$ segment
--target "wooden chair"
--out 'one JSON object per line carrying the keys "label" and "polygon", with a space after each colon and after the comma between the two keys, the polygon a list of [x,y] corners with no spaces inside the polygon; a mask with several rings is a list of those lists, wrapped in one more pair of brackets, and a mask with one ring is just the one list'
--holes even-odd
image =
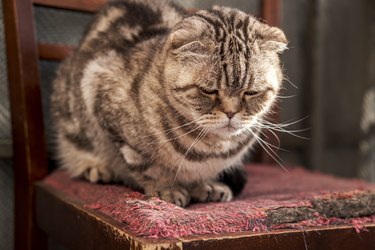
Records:
{"label": "wooden chair", "polygon": [[[14,153],[13,159],[15,182],[15,249],[47,249],[47,236],[51,236],[69,248],[80,249],[86,249],[90,247],[97,249],[143,249],[147,247],[167,247],[189,249],[196,247],[200,249],[245,249],[249,244],[255,249],[263,249],[264,245],[270,244],[276,249],[293,249],[302,244],[294,240],[301,232],[291,230],[275,234],[272,238],[266,233],[245,233],[230,237],[214,238],[200,238],[185,242],[171,241],[166,240],[156,241],[134,238],[120,229],[121,225],[108,217],[84,208],[63,195],[42,184],[35,184],[48,175],[48,167],[42,109],[40,80],[38,64],[38,59],[63,60],[73,48],[54,44],[37,44],[33,16],[33,4],[86,12],[93,12],[97,10],[104,4],[105,0],[4,0],[4,11],[8,65],[8,72],[12,120]],[[280,0],[263,0],[260,12],[261,17],[271,25],[278,26]],[[311,241],[322,242],[322,237],[338,237],[337,240],[345,238],[352,234],[352,227],[320,229],[319,234],[309,236]],[[264,161],[271,161],[266,157],[261,157]],[[278,241],[276,245],[273,237]]]}

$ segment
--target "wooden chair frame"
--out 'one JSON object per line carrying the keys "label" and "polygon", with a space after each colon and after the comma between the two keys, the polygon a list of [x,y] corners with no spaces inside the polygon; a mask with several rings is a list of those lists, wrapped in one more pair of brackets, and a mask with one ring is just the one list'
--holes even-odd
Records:
{"label": "wooden chair frame", "polygon": [[[38,65],[38,59],[61,60],[69,54],[72,48],[60,45],[38,44],[36,40],[32,9],[33,4],[89,12],[97,11],[106,0],[66,0],[62,1],[54,0],[4,0],[4,14],[10,97],[12,121],[14,178],[15,188],[15,249],[47,249],[47,241],[46,232],[64,245],[74,249],[90,248],[94,249],[108,249],[158,247],[190,249],[194,248],[205,249],[246,249],[249,244],[256,249],[261,249],[263,244],[270,244],[268,248],[277,249],[295,249],[303,246],[305,237],[301,231],[294,230],[280,232],[272,235],[265,233],[258,234],[246,233],[220,236],[213,238],[200,237],[199,239],[165,240],[160,241],[148,240],[131,236],[122,231],[120,225],[108,217],[88,211],[62,194],[41,183],[35,184],[48,174],[47,158],[42,109],[40,79]],[[314,233],[308,234],[309,242],[314,242],[315,246],[329,245],[327,238],[335,236],[344,241],[353,238],[352,227],[331,228],[319,229],[319,235]],[[280,0],[262,0],[261,17],[271,25],[275,26],[279,25],[279,18]],[[361,235],[366,241],[375,231],[373,226],[368,234]],[[92,238],[100,238],[100,242],[95,245],[90,244]],[[351,241],[351,245],[346,244],[345,246],[359,247]],[[64,222],[74,222],[74,227]]]}

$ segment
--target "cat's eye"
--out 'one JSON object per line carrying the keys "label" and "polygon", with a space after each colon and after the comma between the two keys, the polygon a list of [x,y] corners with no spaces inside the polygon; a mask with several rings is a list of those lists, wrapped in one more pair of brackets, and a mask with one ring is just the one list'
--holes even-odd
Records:
{"label": "cat's eye", "polygon": [[218,95],[218,90],[209,90],[199,87],[200,91],[205,94],[208,95]]}
{"label": "cat's eye", "polygon": [[245,94],[243,95],[250,96],[255,96],[261,93],[260,91],[247,91],[243,93]]}

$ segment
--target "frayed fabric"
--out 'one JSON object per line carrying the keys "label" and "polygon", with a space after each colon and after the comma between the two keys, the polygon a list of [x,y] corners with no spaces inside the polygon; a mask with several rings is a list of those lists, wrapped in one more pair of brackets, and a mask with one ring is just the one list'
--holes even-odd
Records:
{"label": "frayed fabric", "polygon": [[254,231],[269,231],[287,228],[302,229],[313,227],[331,225],[352,225],[358,231],[365,230],[365,223],[375,222],[375,186],[355,179],[349,180],[341,179],[315,172],[309,172],[300,168],[293,168],[286,172],[282,171],[276,166],[251,165],[246,167],[248,178],[247,184],[242,193],[230,202],[192,204],[186,208],[182,208],[153,197],[147,197],[122,185],[108,185],[92,184],[76,179],[70,179],[67,173],[63,171],[56,171],[43,182],[63,193],[73,200],[79,201],[85,208],[95,210],[106,215],[123,224],[125,230],[136,236],[141,236],[149,238],[176,238],[189,236]]}

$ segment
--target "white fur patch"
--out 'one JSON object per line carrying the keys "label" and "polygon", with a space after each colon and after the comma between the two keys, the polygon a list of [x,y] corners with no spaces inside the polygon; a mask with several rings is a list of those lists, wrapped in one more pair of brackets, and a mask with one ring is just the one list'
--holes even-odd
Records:
{"label": "white fur patch", "polygon": [[142,159],[141,155],[140,155],[135,151],[127,145],[124,146],[120,148],[120,150],[122,153],[126,162],[129,164],[140,164],[142,163]]}
{"label": "white fur patch", "polygon": [[83,98],[88,109],[92,114],[93,110],[94,102],[96,94],[97,80],[97,76],[100,74],[116,75],[115,74],[116,71],[121,71],[121,69],[116,69],[112,67],[117,67],[115,62],[120,60],[114,51],[111,51],[105,56],[89,62],[85,68],[83,72],[83,76],[81,82],[81,87]]}
{"label": "white fur patch", "polygon": [[269,69],[266,75],[266,79],[268,83],[272,85],[272,87],[274,90],[278,90],[279,88],[279,83],[278,79],[277,72],[274,68],[270,68],[270,71]]}
{"label": "white fur patch", "polygon": [[95,81],[98,73],[99,72],[103,69],[97,61],[91,61],[86,67],[84,71],[83,72],[83,77],[81,81],[81,86],[83,98],[88,109],[91,114],[92,114],[95,97],[95,87],[93,81]]}

